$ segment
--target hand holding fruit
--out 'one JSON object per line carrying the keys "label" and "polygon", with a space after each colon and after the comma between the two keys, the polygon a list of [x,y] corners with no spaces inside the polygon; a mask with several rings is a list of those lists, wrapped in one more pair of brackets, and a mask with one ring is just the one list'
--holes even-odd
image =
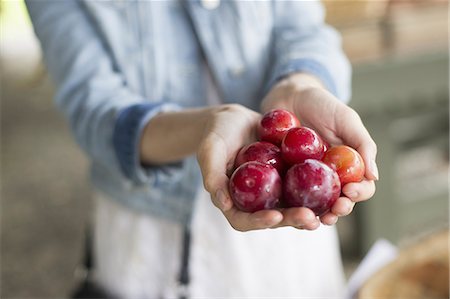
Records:
{"label": "hand holding fruit", "polygon": [[[236,158],[236,169],[231,177],[229,187],[231,196],[236,206],[242,211],[250,213],[265,209],[284,207],[290,208],[304,207],[312,210],[317,216],[321,216],[329,212],[341,193],[341,185],[349,183],[362,181],[364,174],[364,164],[359,154],[348,146],[339,146],[328,149],[321,137],[314,130],[304,127],[299,127],[299,121],[291,122],[286,127],[286,119],[295,117],[286,110],[276,109],[266,113],[258,126],[259,138],[279,143],[281,137],[281,151],[276,145],[266,142],[255,142],[242,148]],[[285,176],[286,164],[290,167]]]}
{"label": "hand holding fruit", "polygon": [[[283,214],[279,211],[274,209],[262,210],[252,213],[241,211],[232,202],[228,187],[229,183],[229,176],[234,167],[235,159],[238,152],[242,147],[255,141],[257,137],[256,130],[258,124],[261,118],[259,114],[242,106],[241,105],[223,105],[213,110],[206,125],[205,132],[197,153],[197,157],[202,173],[205,188],[211,195],[212,200],[215,206],[220,209],[232,227],[239,231],[245,231],[268,228],[278,225],[283,220]],[[267,180],[276,180],[276,176],[268,176],[262,175],[258,179]],[[256,175],[261,174],[258,167],[248,170]],[[273,154],[270,149],[265,149],[268,158]],[[245,156],[241,159],[248,159]]]}
{"label": "hand holding fruit", "polygon": [[[320,217],[321,221],[326,224],[334,224],[340,216],[348,215],[352,210],[355,202],[366,200],[373,196],[375,189],[374,180],[378,180],[378,170],[375,162],[376,156],[376,145],[365,128],[357,113],[349,107],[337,99],[330,93],[322,87],[320,82],[312,76],[305,74],[295,74],[283,80],[273,88],[263,101],[262,106],[263,112],[279,108],[290,110],[300,119],[302,125],[315,130],[325,141],[335,145],[345,144],[356,150],[361,156],[365,167],[363,181],[356,183],[347,183],[342,188],[342,196],[338,198],[332,207],[330,212]],[[315,220],[311,220],[309,224],[319,226]],[[279,225],[285,225],[284,221]]]}
{"label": "hand holding fruit", "polygon": [[[205,188],[210,193],[214,203],[223,213],[232,226],[237,230],[244,231],[285,226],[292,226],[312,230],[317,228],[320,223],[315,214],[311,209],[304,207],[262,210],[252,213],[241,211],[232,202],[228,187],[229,183],[229,176],[236,158],[237,164],[240,158],[236,156],[241,148],[255,141],[257,137],[256,129],[261,118],[259,114],[238,105],[224,105],[215,110],[206,127],[204,136],[198,151],[198,160],[203,176]],[[335,145],[346,144],[357,150],[361,155],[366,168],[364,173],[365,177],[360,183],[348,183],[343,186],[342,191],[343,196],[336,199],[330,211],[319,217],[324,224],[334,224],[339,216],[344,216],[350,213],[355,202],[368,199],[373,195],[375,188],[373,180],[378,179],[375,161],[376,151],[376,146],[356,113],[350,108],[344,104],[339,102],[336,98],[313,81],[301,79],[308,84],[303,85],[284,80],[274,87],[262,103],[262,109],[266,111],[277,108],[283,108],[294,112],[305,126],[314,129],[321,137],[323,144],[323,150],[329,147],[328,142]],[[251,163],[266,162],[270,160],[277,166],[277,150],[268,148],[262,149],[257,147],[253,152],[266,154],[265,161]],[[335,172],[332,168],[320,162],[326,173]],[[259,179],[270,181],[276,176],[265,176],[260,174]],[[276,202],[278,188],[268,190],[273,194]],[[241,154],[243,161],[253,154]],[[330,165],[339,172],[336,166]],[[329,182],[336,182],[335,178]]]}
{"label": "hand holding fruit", "polygon": [[[268,197],[267,205],[262,207],[272,208],[278,203],[282,186],[276,166],[282,174],[286,169],[281,158],[279,148],[264,142],[255,143],[257,145],[243,147],[257,140],[256,130],[261,119],[261,115],[238,105],[224,105],[213,110],[205,129],[205,133],[197,154],[204,181],[205,188],[211,195],[213,202],[223,213],[233,228],[240,231],[244,231],[285,226],[292,226],[313,229],[317,228],[316,217],[309,208],[291,208],[281,211],[277,209],[267,209],[252,212],[256,209],[262,208],[258,204],[249,206],[247,211],[242,211],[243,206],[233,204],[229,190],[229,177],[234,164],[243,166],[248,165],[247,160],[256,159],[261,162],[250,162],[258,165],[244,169],[241,174],[234,175],[243,178],[236,183],[236,187],[252,188],[257,183],[266,182]],[[243,195],[242,201],[252,201],[252,194]],[[255,188],[253,192],[257,195],[259,189]],[[264,164],[259,165],[262,161],[275,167]],[[245,180],[252,175],[252,181]],[[240,153],[239,150],[244,147]]]}

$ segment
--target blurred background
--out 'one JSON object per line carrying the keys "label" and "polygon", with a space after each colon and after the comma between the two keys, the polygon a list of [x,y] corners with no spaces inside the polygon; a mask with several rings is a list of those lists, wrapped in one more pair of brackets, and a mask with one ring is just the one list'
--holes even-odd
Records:
{"label": "blurred background", "polygon": [[[377,185],[377,193],[371,201],[357,205],[353,214],[339,221],[338,227],[347,274],[351,274],[375,241],[382,238],[401,248],[448,227],[449,208],[448,193],[449,144],[448,1],[410,1],[390,0],[368,1],[326,1],[327,20],[342,33],[344,48],[353,63],[353,99],[351,104],[359,113],[378,145],[378,161],[381,179]],[[53,87],[42,64],[40,48],[34,35],[23,1],[2,1],[0,2],[1,128],[1,298],[64,298],[76,286],[83,250],[85,231],[91,212],[90,187],[87,175],[87,161],[72,139],[66,124],[52,104]]]}

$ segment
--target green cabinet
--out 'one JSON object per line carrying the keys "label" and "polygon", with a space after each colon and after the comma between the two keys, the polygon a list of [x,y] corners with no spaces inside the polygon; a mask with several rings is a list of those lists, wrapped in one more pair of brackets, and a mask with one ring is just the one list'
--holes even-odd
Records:
{"label": "green cabinet", "polygon": [[448,57],[445,53],[418,57],[389,59],[375,64],[358,66],[354,68],[352,107],[357,110],[378,146],[378,156],[377,160],[380,172],[380,180],[377,184],[377,192],[371,200],[357,205],[351,218],[344,223],[352,232],[350,248],[360,254],[364,253],[378,238],[385,238],[396,243],[441,227],[448,225],[449,206],[448,199],[449,132],[449,107],[448,90],[449,86]]}

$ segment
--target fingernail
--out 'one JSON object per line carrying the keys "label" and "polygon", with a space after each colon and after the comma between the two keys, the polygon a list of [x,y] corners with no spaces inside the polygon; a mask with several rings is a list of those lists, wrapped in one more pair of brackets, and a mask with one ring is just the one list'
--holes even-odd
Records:
{"label": "fingernail", "polygon": [[305,221],[310,222],[316,220],[316,215],[312,212],[313,213],[308,213],[304,216],[304,220],[307,220]]}
{"label": "fingernail", "polygon": [[355,204],[351,202],[351,203],[348,204],[346,214],[347,215],[351,213]]}
{"label": "fingernail", "polygon": [[216,193],[215,200],[216,204],[219,209],[223,211],[225,207],[226,202],[226,198],[224,193],[220,188]]}
{"label": "fingernail", "polygon": [[331,223],[327,223],[324,225],[331,226],[332,226],[336,224],[338,220],[338,217],[336,217]]}
{"label": "fingernail", "polygon": [[282,215],[276,215],[270,218],[259,217],[255,218],[255,222],[260,223],[262,223],[264,226],[269,227],[273,226],[281,222],[282,218]]}
{"label": "fingernail", "polygon": [[376,160],[371,160],[370,165],[370,170],[375,177],[376,181],[377,180],[379,179],[379,175],[377,165],[375,161]]}
{"label": "fingernail", "polygon": [[321,222],[317,221],[313,224],[312,228],[310,228],[310,230],[314,230],[320,227],[320,223]]}
{"label": "fingernail", "polygon": [[295,227],[299,228],[303,228],[305,226],[303,222],[298,221],[297,220],[294,224]]}
{"label": "fingernail", "polygon": [[358,192],[354,191],[350,191],[346,193],[345,193],[348,197],[352,199],[356,199],[358,196]]}
{"label": "fingernail", "polygon": [[352,204],[349,200],[346,204],[345,212],[341,215],[338,216],[347,216],[349,213],[350,215],[350,213],[352,209]]}
{"label": "fingernail", "polygon": [[276,214],[278,215],[274,215],[271,219],[271,224],[274,225],[279,223],[279,221],[280,223],[282,219],[282,215],[280,214]]}

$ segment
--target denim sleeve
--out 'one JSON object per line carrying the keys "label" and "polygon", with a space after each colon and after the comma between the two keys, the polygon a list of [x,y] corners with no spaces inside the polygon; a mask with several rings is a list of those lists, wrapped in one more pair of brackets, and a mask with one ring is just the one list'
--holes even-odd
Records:
{"label": "denim sleeve", "polygon": [[[155,183],[162,180],[166,180],[176,173],[177,169],[181,168],[183,163],[179,162],[155,166],[147,165],[142,165],[139,160],[139,145],[143,129],[149,120],[157,114],[161,112],[178,110],[179,106],[172,104],[162,102],[158,103],[149,103],[132,105],[122,110],[118,115],[113,134],[113,144],[115,152],[118,158],[121,169],[125,176],[135,181],[143,183],[146,182]],[[159,170],[155,174],[155,169]]]}
{"label": "denim sleeve", "polygon": [[[26,3],[36,34],[40,41],[48,70],[56,86],[55,100],[58,107],[65,115],[69,122],[75,138],[91,160],[102,165],[107,169],[120,173],[136,184],[141,184],[148,181],[155,172],[164,171],[161,167],[150,167],[144,168],[138,165],[136,144],[144,122],[160,111],[174,108],[163,104],[143,106],[143,113],[138,114],[130,112],[126,113],[128,107],[140,105],[148,101],[138,94],[129,89],[123,76],[114,64],[110,54],[79,1],[70,0],[62,1],[30,1]],[[119,137],[127,130],[130,138]],[[135,155],[125,157],[125,152],[129,155]],[[118,145],[119,140],[124,144]],[[113,140],[117,142],[114,147]]]}
{"label": "denim sleeve", "polygon": [[317,76],[327,88],[331,92],[341,100],[347,102],[351,94],[351,67],[341,48],[341,40],[339,35],[335,30],[324,23],[324,9],[319,1],[273,1],[274,23],[274,44],[272,73],[267,85],[267,89],[284,76],[296,72],[306,72]]}

